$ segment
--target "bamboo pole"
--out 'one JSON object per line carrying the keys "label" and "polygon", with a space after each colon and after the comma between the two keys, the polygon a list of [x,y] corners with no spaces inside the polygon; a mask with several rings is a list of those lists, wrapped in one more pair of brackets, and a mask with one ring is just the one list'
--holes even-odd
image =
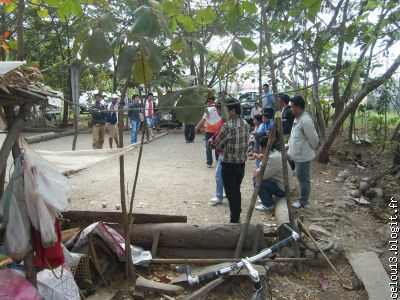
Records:
{"label": "bamboo pole", "polygon": [[275,141],[276,132],[276,128],[275,123],[272,129],[264,154],[260,171],[256,179],[256,184],[252,196],[248,210],[246,216],[245,222],[243,225],[242,229],[234,256],[236,258],[240,257],[243,246],[245,241],[249,226],[252,216],[261,185],[263,179],[263,175],[272,149],[272,147]]}
{"label": "bamboo pole", "polygon": [[[123,223],[125,243],[125,274],[127,282],[134,277],[134,270],[132,262],[130,243],[129,226],[129,219],[127,209],[125,194],[125,174],[124,155],[119,156],[120,178],[120,188],[121,206],[123,219]],[[118,146],[119,148],[123,148],[124,144],[123,136],[124,126],[123,122],[124,114],[123,110],[125,103],[125,99],[126,91],[130,81],[130,75],[126,80],[126,81],[121,93],[121,98],[119,103],[118,124],[119,129],[118,132],[119,133]]]}

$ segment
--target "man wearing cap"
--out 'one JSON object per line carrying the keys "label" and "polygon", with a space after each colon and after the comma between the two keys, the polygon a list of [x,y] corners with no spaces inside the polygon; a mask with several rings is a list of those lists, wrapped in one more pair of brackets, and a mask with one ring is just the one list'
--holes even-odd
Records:
{"label": "man wearing cap", "polygon": [[94,99],[95,97],[95,102],[93,106],[91,107],[92,123],[92,138],[93,136],[92,144],[92,148],[95,149],[102,149],[104,141],[105,130],[105,126],[107,115],[106,111],[105,113],[106,108],[102,103],[101,105],[102,98],[101,94],[95,94]]}
{"label": "man wearing cap", "polygon": [[[205,129],[206,151],[206,167],[211,169],[213,162],[212,151],[212,147],[208,142],[211,137],[218,131],[218,124],[221,118],[218,113],[215,107],[215,96],[210,96],[207,101],[206,105],[207,105],[206,111],[202,118],[196,126],[195,129],[198,133],[200,131],[200,127],[204,124],[206,124]],[[215,158],[218,162],[218,156],[215,152]]]}
{"label": "man wearing cap", "polygon": [[[272,113],[268,110],[263,113],[262,122],[255,133],[255,144],[254,146],[255,150],[255,154],[260,154],[259,153],[260,149],[260,140],[268,137],[271,130],[274,124],[272,117]],[[253,156],[256,160],[256,167],[259,168],[261,161],[257,156],[257,155]]]}
{"label": "man wearing cap", "polygon": [[118,146],[118,99],[119,99],[118,95],[114,94],[113,94],[111,98],[111,102],[108,106],[108,110],[109,112],[107,116],[106,130],[107,130],[109,137],[109,144],[110,148],[113,148],[113,139],[115,142],[117,148]]}
{"label": "man wearing cap", "polygon": [[222,126],[220,131],[215,139],[215,145],[217,149],[223,149],[221,167],[222,165],[222,177],[227,198],[228,198],[230,210],[230,223],[239,223],[241,208],[241,196],[240,187],[245,171],[245,162],[247,157],[249,130],[249,126],[245,120],[241,117],[241,107],[240,102],[233,98],[228,98],[223,102],[227,107],[230,119]]}
{"label": "man wearing cap", "polygon": [[265,111],[266,111],[272,112],[272,116],[274,114],[275,104],[275,99],[273,94],[269,88],[269,86],[268,84],[264,84],[263,87],[264,96],[262,105],[262,109]]}

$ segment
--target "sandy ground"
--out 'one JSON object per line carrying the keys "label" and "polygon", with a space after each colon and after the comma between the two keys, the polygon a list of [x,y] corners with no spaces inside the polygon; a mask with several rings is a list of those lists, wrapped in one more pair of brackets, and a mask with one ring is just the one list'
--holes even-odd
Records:
{"label": "sandy ground", "polygon": [[[215,196],[215,165],[210,169],[205,167],[205,150],[203,136],[198,134],[194,143],[186,144],[183,135],[179,132],[170,134],[145,145],[142,158],[139,178],[134,201],[134,212],[159,213],[177,215],[187,215],[190,223],[227,222],[229,219],[229,209],[226,198],[222,205],[210,206],[208,200]],[[116,205],[120,205],[119,174],[119,160],[116,159],[80,172],[70,177],[74,190],[72,200],[72,209],[79,210],[94,210],[103,211],[116,210]],[[138,149],[136,149],[125,156],[125,172],[127,192],[131,195],[137,163]],[[46,150],[70,150],[72,143],[72,136],[30,145],[35,149]],[[252,190],[251,179],[254,169],[254,161],[248,161],[246,168],[246,174],[242,185],[243,211],[246,213]],[[80,134],[78,138],[77,149],[90,149],[91,135],[87,134]],[[257,212],[255,216],[257,221],[267,224],[273,223],[273,218]],[[129,135],[125,134],[124,140],[125,144],[129,144]],[[107,203],[107,209],[102,208],[103,203]]]}
{"label": "sandy ground", "polygon": [[[203,136],[198,134],[194,143],[186,144],[182,132],[173,132],[168,135],[145,145],[142,159],[138,184],[134,201],[134,212],[186,215],[189,223],[198,223],[229,222],[229,209],[226,199],[222,205],[210,206],[208,201],[215,194],[215,167],[209,169],[205,167],[205,150]],[[295,212],[295,217],[302,217],[307,226],[314,223],[327,229],[333,238],[337,239],[345,252],[375,251],[387,270],[388,244],[389,237],[388,228],[385,222],[379,221],[372,215],[373,210],[369,207],[361,207],[348,198],[350,188],[343,183],[334,181],[338,171],[346,169],[353,175],[361,177],[375,174],[380,170],[376,166],[363,171],[346,162],[324,165],[313,163],[312,172],[312,191],[309,205],[307,209]],[[114,211],[120,202],[119,179],[119,160],[115,159],[70,176],[74,189],[72,200],[72,209],[81,210]],[[359,285],[356,291],[347,291],[340,287],[336,276],[323,262],[319,269],[306,269],[301,277],[291,277],[287,282],[280,277],[271,277],[271,283],[275,289],[289,288],[286,299],[366,299],[366,293]],[[242,220],[244,220],[253,190],[251,177],[255,168],[253,160],[246,163],[246,173],[242,185]],[[127,192],[131,195],[138,154],[137,148],[125,156],[125,171]],[[70,150],[72,143],[72,136],[31,145],[35,149],[58,150]],[[270,226],[276,225],[273,214],[254,211],[252,222]],[[356,282],[355,276],[343,256],[336,266],[344,276]],[[331,281],[331,287],[323,293],[315,275],[322,271]],[[79,134],[77,149],[90,149],[91,139],[90,134]],[[129,142],[129,135],[125,133],[125,141]],[[106,203],[107,207],[102,209],[102,203]],[[381,198],[382,203],[371,203],[378,205],[384,203]]]}

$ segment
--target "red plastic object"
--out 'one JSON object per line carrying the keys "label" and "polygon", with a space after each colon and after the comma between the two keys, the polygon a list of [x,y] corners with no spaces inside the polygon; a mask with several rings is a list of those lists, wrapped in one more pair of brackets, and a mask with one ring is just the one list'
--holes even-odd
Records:
{"label": "red plastic object", "polygon": [[7,269],[0,270],[0,299],[5,300],[41,300],[41,297],[38,291],[30,282],[25,279],[25,277],[14,270],[5,268]]}

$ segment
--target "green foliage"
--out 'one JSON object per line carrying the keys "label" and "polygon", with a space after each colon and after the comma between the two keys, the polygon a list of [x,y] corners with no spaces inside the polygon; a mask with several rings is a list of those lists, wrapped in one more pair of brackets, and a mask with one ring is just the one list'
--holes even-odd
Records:
{"label": "green foliage", "polygon": [[236,59],[237,58],[239,60],[244,60],[246,56],[244,50],[240,44],[234,41],[232,43],[232,53]]}
{"label": "green foliage", "polygon": [[109,43],[106,39],[103,30],[99,28],[96,28],[88,39],[86,43],[88,57],[92,62],[101,64],[107,62],[111,57],[113,52],[111,47]]}
{"label": "green foliage", "polygon": [[258,46],[253,42],[253,40],[247,37],[243,37],[239,38],[241,42],[242,47],[247,50],[250,51],[256,51],[258,50]]}
{"label": "green foliage", "polygon": [[149,65],[149,63],[145,58],[141,56],[135,63],[133,69],[133,73],[134,79],[137,84],[148,84],[151,80],[153,76],[153,72]]}
{"label": "green foliage", "polygon": [[125,45],[122,49],[122,50],[118,58],[117,67],[117,72],[118,70],[117,77],[119,79],[125,79],[131,75],[134,63],[135,57],[136,59],[136,50],[134,46],[132,45]]}
{"label": "green foliage", "polygon": [[157,37],[160,33],[160,22],[156,14],[153,9],[148,6],[143,5],[138,8],[133,14],[135,20],[131,28],[131,34],[135,37]]}

